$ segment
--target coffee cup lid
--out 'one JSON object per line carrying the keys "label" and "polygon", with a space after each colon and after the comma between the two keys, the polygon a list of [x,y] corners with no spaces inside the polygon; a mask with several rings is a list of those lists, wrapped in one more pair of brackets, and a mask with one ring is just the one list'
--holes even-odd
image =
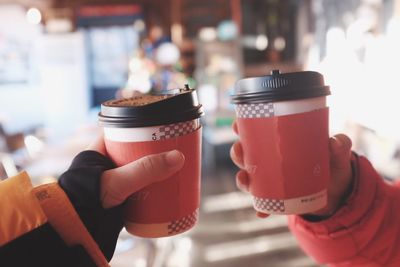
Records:
{"label": "coffee cup lid", "polygon": [[99,114],[99,126],[124,128],[143,127],[169,124],[196,119],[203,115],[202,105],[198,101],[197,92],[193,89],[186,88],[180,89],[169,90],[165,93],[161,94],[146,95],[122,99],[116,99],[107,101],[101,104],[101,110]]}
{"label": "coffee cup lid", "polygon": [[263,103],[268,102],[284,101],[323,96],[330,95],[330,90],[329,86],[325,85],[323,75],[317,72],[311,71],[307,71],[286,73],[282,73],[278,70],[273,70],[270,75],[242,79],[236,82],[234,93],[231,97],[232,103],[237,104]]}

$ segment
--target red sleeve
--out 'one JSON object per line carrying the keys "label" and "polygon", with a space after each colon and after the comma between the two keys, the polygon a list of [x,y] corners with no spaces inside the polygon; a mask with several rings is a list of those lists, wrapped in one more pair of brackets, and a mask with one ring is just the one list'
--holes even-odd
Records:
{"label": "red sleeve", "polygon": [[378,174],[371,164],[366,158],[354,156],[353,163],[355,170],[355,181],[353,191],[343,207],[328,219],[317,222],[309,222],[299,216],[289,216],[289,226],[304,251],[320,263],[329,264],[333,266],[349,266],[353,267],[360,266],[366,267],[379,266],[391,267],[400,265],[400,186],[386,183]]}

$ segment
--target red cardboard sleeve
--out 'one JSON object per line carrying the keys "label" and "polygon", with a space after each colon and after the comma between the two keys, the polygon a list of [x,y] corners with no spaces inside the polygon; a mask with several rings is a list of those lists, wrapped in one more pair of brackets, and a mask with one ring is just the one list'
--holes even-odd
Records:
{"label": "red cardboard sleeve", "polygon": [[313,194],[326,189],[329,181],[329,144],[328,121],[328,107],[318,110],[297,114],[264,118],[237,118],[238,130],[244,153],[244,163],[250,179],[249,188],[252,195],[259,198],[276,199],[289,199]]}
{"label": "red cardboard sleeve", "polygon": [[163,223],[177,220],[185,216],[194,212],[199,206],[200,197],[201,153],[201,127],[195,131],[186,135],[170,139],[154,141],[134,142],[118,142],[106,140],[106,147],[109,154],[113,161],[119,166],[123,165],[147,155],[164,152],[176,149],[182,152],[185,157],[185,163],[182,169],[177,173],[171,177],[165,180],[146,187],[132,195],[125,204],[124,212],[125,219],[131,222],[147,224],[154,223]]}

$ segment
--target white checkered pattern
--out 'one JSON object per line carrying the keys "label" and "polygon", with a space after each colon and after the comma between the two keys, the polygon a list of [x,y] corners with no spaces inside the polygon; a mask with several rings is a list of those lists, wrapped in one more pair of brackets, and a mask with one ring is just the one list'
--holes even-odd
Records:
{"label": "white checkered pattern", "polygon": [[240,118],[258,118],[273,117],[274,115],[274,108],[272,103],[261,103],[257,104],[239,104],[235,106],[237,117]]}
{"label": "white checkered pattern", "polygon": [[253,199],[254,205],[255,208],[260,211],[271,212],[285,212],[285,207],[284,202],[283,200],[273,199],[267,199],[254,197]]}
{"label": "white checkered pattern", "polygon": [[198,219],[198,209],[192,213],[178,220],[174,221],[173,221],[169,224],[168,225],[168,234],[171,235],[177,234],[189,229],[195,225]]}
{"label": "white checkered pattern", "polygon": [[159,139],[161,140],[168,139],[176,137],[185,135],[195,131],[197,128],[198,124],[195,119],[191,121],[181,122],[173,124],[162,126],[159,129]]}

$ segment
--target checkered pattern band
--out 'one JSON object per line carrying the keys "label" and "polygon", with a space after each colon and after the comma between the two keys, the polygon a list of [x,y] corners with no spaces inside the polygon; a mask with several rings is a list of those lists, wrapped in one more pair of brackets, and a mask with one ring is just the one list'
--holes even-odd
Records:
{"label": "checkered pattern band", "polygon": [[273,117],[274,115],[274,108],[272,103],[261,103],[257,104],[239,104],[235,106],[236,112],[238,118],[258,118]]}
{"label": "checkered pattern band", "polygon": [[168,234],[171,235],[177,234],[187,230],[193,227],[197,221],[198,219],[198,209],[192,213],[178,220],[174,221],[173,221],[169,224],[168,225]]}
{"label": "checkered pattern band", "polygon": [[254,206],[257,210],[261,211],[270,212],[285,212],[285,207],[284,202],[283,200],[273,199],[267,199],[254,197],[253,200]]}
{"label": "checkered pattern band", "polygon": [[197,120],[191,120],[193,121],[189,121],[181,122],[173,124],[161,126],[159,129],[159,139],[161,140],[168,139],[185,135],[193,132],[198,128],[198,124]]}

